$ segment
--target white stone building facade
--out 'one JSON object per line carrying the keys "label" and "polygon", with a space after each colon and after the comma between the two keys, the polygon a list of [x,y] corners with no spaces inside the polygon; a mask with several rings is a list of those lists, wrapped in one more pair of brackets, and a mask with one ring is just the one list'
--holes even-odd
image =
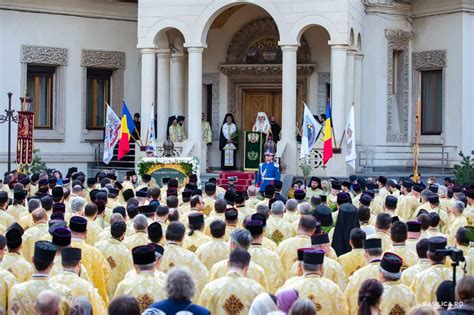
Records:
{"label": "white stone building facade", "polygon": [[[180,144],[186,154],[201,156],[201,166],[220,167],[220,153],[218,149],[219,129],[226,112],[234,113],[239,129],[248,129],[256,111],[263,110],[276,117],[282,128],[279,150],[287,174],[299,174],[299,149],[295,137],[305,102],[314,114],[324,113],[327,99],[331,101],[335,142],[339,146],[350,108],[354,103],[357,145],[359,151],[358,172],[365,166],[410,166],[414,133],[416,105],[419,94],[422,100],[422,164],[437,166],[449,156],[448,166],[453,164],[458,151],[471,152],[474,148],[473,106],[474,88],[474,0],[250,0],[244,1],[222,0],[140,0],[136,3],[109,1],[78,1],[0,0],[0,37],[2,44],[0,52],[0,96],[12,91],[16,97],[23,94],[28,85],[33,86],[36,66],[54,67],[51,109],[44,121],[48,127],[36,130],[36,144],[48,165],[65,171],[71,163],[83,168],[95,162],[95,152],[102,136],[100,110],[90,104],[92,99],[102,99],[105,85],[109,102],[119,113],[122,98],[134,112],[141,112],[142,134],[146,133],[152,104],[156,105],[158,142],[165,140],[168,115],[186,115],[187,143]],[[325,168],[320,167],[320,150],[314,151],[311,161],[315,166],[315,174],[341,176],[354,172],[344,163],[344,147]],[[201,142],[201,112],[205,112],[213,128],[213,144],[206,149]],[[0,125],[0,169],[6,169],[6,125]]]}

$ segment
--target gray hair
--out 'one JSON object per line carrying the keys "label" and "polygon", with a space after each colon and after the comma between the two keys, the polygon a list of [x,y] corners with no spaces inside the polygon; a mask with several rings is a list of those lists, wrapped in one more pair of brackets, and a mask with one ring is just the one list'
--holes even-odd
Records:
{"label": "gray hair", "polygon": [[431,193],[432,192],[428,189],[423,190],[420,194],[421,198],[425,199],[423,200],[428,200],[428,198]]}
{"label": "gray hair", "polygon": [[463,213],[463,212],[465,208],[465,206],[463,202],[461,201],[455,201],[453,207],[454,208],[455,208],[460,212],[458,213]]}
{"label": "gray hair", "polygon": [[89,315],[93,314],[92,307],[90,302],[86,297],[82,296],[75,298],[71,307],[70,315]]}
{"label": "gray hair", "polygon": [[122,215],[123,214],[117,213],[113,213],[110,218],[109,221],[110,225],[111,225],[116,222],[121,221],[125,221]]}
{"label": "gray hair", "polygon": [[83,190],[82,186],[78,185],[75,185],[72,189],[72,193],[75,194],[76,194],[82,191]]}
{"label": "gray hair", "polygon": [[74,197],[71,202],[71,211],[78,213],[84,210],[86,203],[85,199],[81,197]]}
{"label": "gray hair", "polygon": [[57,293],[52,290],[45,290],[38,294],[35,301],[34,307],[38,315],[39,314],[43,315],[50,314],[54,314],[59,311],[60,301],[60,297]]}
{"label": "gray hair", "polygon": [[283,202],[279,200],[272,204],[271,209],[272,213],[276,215],[282,215],[284,213],[285,207]]}
{"label": "gray hair", "polygon": [[142,214],[138,214],[134,219],[133,224],[135,231],[141,231],[146,230],[146,229],[148,225],[148,221],[146,216]]}
{"label": "gray hair", "polygon": [[166,284],[166,288],[167,294],[169,299],[177,301],[188,301],[192,299],[195,293],[195,282],[188,269],[177,267],[171,270],[168,274]]}
{"label": "gray hair", "polygon": [[315,264],[303,263],[303,270],[306,272],[317,272],[321,270],[322,265],[320,264]]}
{"label": "gray hair", "polygon": [[438,188],[438,195],[441,197],[446,197],[448,192],[448,190],[446,186],[442,185],[441,184]]}
{"label": "gray hair", "polygon": [[303,215],[311,215],[313,211],[313,209],[310,203],[308,202],[304,202],[299,205],[299,210],[302,216]]}
{"label": "gray hair", "polygon": [[269,207],[265,204],[258,204],[256,208],[256,213],[258,213],[264,215],[267,220],[269,216]]}
{"label": "gray hair", "polygon": [[382,274],[385,279],[389,281],[396,281],[400,280],[402,273],[401,271],[396,273],[390,272],[389,272],[385,270],[381,267],[379,267],[379,270]]}
{"label": "gray hair", "polygon": [[248,250],[249,247],[253,240],[253,239],[249,231],[245,229],[235,229],[231,232],[229,240],[237,248],[241,248],[247,250]]}
{"label": "gray hair", "polygon": [[298,206],[298,201],[297,203],[296,199],[288,199],[286,203],[286,209],[289,211],[294,211],[296,210]]}
{"label": "gray hair", "polygon": [[29,213],[30,213],[37,209],[41,207],[41,203],[40,200],[36,199],[30,199],[28,202],[28,209]]}
{"label": "gray hair", "polygon": [[247,189],[247,195],[249,196],[253,196],[251,197],[257,196],[257,191],[256,187],[252,185],[253,186],[249,186]]}
{"label": "gray hair", "polygon": [[296,315],[303,315],[301,314],[310,315],[316,315],[317,313],[315,305],[311,300],[307,299],[300,299],[293,303],[293,304],[290,310],[289,314]]}
{"label": "gray hair", "polygon": [[136,265],[135,263],[135,265],[138,269],[140,271],[145,271],[154,270],[155,266],[155,262],[152,263],[143,265]]}

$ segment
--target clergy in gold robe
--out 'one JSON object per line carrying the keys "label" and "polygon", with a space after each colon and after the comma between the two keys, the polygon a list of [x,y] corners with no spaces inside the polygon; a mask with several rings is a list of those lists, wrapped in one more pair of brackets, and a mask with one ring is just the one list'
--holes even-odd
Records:
{"label": "clergy in gold robe", "polygon": [[465,217],[463,213],[465,209],[464,204],[464,203],[460,201],[455,201],[454,205],[452,208],[452,219],[446,232],[447,232],[448,240],[448,244],[455,245],[456,235],[460,227],[461,228],[465,226],[468,226],[468,222],[466,217]]}
{"label": "clergy in gold robe", "polygon": [[429,260],[427,256],[428,244],[428,239],[420,239],[416,245],[416,250],[418,257],[418,262],[414,265],[408,268],[403,271],[401,279],[404,284],[409,287],[412,287],[414,281],[417,275],[431,267],[431,263],[430,258]]}
{"label": "clergy in gold robe", "polygon": [[211,127],[208,121],[205,120],[205,115],[206,114],[202,113],[202,120],[201,124],[202,134],[202,140],[203,144],[211,144],[212,142],[212,132]]}
{"label": "clergy in gold robe", "polygon": [[349,242],[351,246],[352,250],[338,257],[337,261],[341,266],[347,279],[357,270],[364,266],[365,266],[365,262],[363,244],[365,240],[366,236],[365,232],[358,228],[353,228],[350,234],[350,238]]}
{"label": "clergy in gold robe", "polygon": [[218,219],[213,221],[210,225],[210,233],[212,236],[211,240],[202,245],[197,249],[195,253],[201,262],[205,265],[208,270],[211,270],[212,266],[216,263],[220,261],[225,260],[229,255],[230,251],[230,247],[228,243],[224,241],[225,229],[225,225],[224,221]]}
{"label": "clergy in gold robe", "polygon": [[392,246],[386,251],[396,254],[401,257],[402,257],[403,261],[403,266],[402,271],[409,267],[415,265],[418,259],[417,253],[412,250],[406,247],[406,242],[407,238],[408,230],[407,224],[403,222],[397,221],[392,224],[390,231],[392,242]]}
{"label": "clergy in gold robe", "polygon": [[48,228],[46,211],[43,209],[35,209],[31,214],[33,221],[34,225],[30,228],[26,230],[22,237],[23,238],[22,251],[23,257],[30,262],[32,257],[34,253],[34,246],[35,242],[39,240],[48,233]]}
{"label": "clergy in gold robe", "polygon": [[152,245],[136,246],[132,251],[133,261],[134,267],[137,273],[136,276],[130,277],[123,280],[119,283],[115,292],[115,297],[126,295],[134,297],[137,301],[141,312],[143,312],[154,302],[162,300],[166,298],[165,287],[165,282],[163,281],[155,275],[155,250]]}
{"label": "clergy in gold robe", "polygon": [[7,314],[8,306],[8,297],[12,287],[17,283],[16,278],[13,274],[6,270],[0,269],[0,314]]}
{"label": "clergy in gold robe", "polygon": [[325,233],[319,233],[311,236],[311,248],[321,250],[325,253],[325,257],[323,265],[323,277],[328,279],[332,281],[336,284],[343,290],[344,290],[346,283],[345,275],[342,267],[337,260],[337,256],[333,255],[331,249],[332,249],[329,238],[329,234]]}
{"label": "clergy in gold robe", "polygon": [[8,200],[9,198],[7,192],[1,191],[0,192],[0,225],[1,225],[6,229],[16,222],[15,217],[14,217],[6,211],[8,206]]}
{"label": "clergy in gold robe", "polygon": [[13,194],[13,204],[8,207],[6,212],[13,216],[15,219],[15,221],[18,221],[23,214],[28,213],[28,212],[25,206],[25,199],[28,193],[24,190],[15,190]]}
{"label": "clergy in gold robe", "polygon": [[117,221],[112,224],[110,229],[111,237],[103,241],[96,243],[95,246],[103,255],[109,264],[111,271],[108,284],[108,293],[109,301],[111,301],[113,297],[118,284],[133,267],[132,257],[131,252],[122,242],[126,232],[126,223],[123,221]]}
{"label": "clergy in gold robe", "polygon": [[348,302],[349,314],[353,315],[357,314],[358,308],[358,293],[363,282],[368,279],[374,279],[379,280],[379,271],[382,252],[382,243],[381,239],[374,238],[372,239],[367,239],[364,243],[364,256],[366,265],[356,271],[350,276],[344,292]]}
{"label": "clergy in gold robe", "polygon": [[199,212],[193,212],[188,215],[188,223],[189,221],[188,227],[189,231],[186,235],[183,242],[183,247],[195,253],[199,247],[208,242],[211,241],[211,238],[203,233],[204,227],[204,215]]}
{"label": "clergy in gold robe", "polygon": [[445,249],[447,244],[447,240],[445,237],[437,236],[428,239],[428,250],[427,255],[431,262],[432,266],[417,275],[412,285],[412,289],[416,296],[418,303],[435,303],[437,300],[436,295],[436,291],[441,282],[448,280],[452,280],[452,268],[445,265],[446,256],[437,254],[436,251],[441,249]]}
{"label": "clergy in gold robe", "polygon": [[413,219],[413,215],[420,204],[419,199],[415,194],[417,192],[412,192],[413,184],[409,181],[404,181],[402,184],[402,188],[403,198],[399,198],[399,202],[398,202],[396,211],[396,215],[400,217],[405,221]]}
{"label": "clergy in gold robe", "polygon": [[63,271],[49,280],[53,284],[63,285],[70,289],[73,297],[76,298],[82,296],[86,297],[90,302],[94,314],[105,314],[107,310],[106,306],[102,298],[91,283],[79,277],[79,275],[81,268],[80,264],[81,256],[81,248],[66,247],[61,250],[61,262]]}
{"label": "clergy in gold robe", "polygon": [[300,299],[309,299],[314,304],[318,314],[328,315],[339,314],[349,314],[345,297],[339,286],[330,280],[321,276],[324,272],[323,262],[325,258],[324,251],[315,249],[304,250],[303,265],[303,276],[281,288],[284,289],[295,289],[298,293]]}
{"label": "clergy in gold robe", "polygon": [[258,220],[251,220],[246,223],[245,227],[251,233],[253,240],[252,244],[248,250],[252,258],[252,260],[262,267],[265,271],[266,278],[268,282],[268,288],[270,293],[274,294],[278,288],[282,286],[284,282],[284,273],[280,258],[275,252],[263,247],[262,243],[263,239],[263,222]]}
{"label": "clergy in gold robe", "polygon": [[407,223],[406,221],[408,233],[407,231],[407,239],[405,243],[406,248],[416,253],[416,245],[420,238],[421,234],[421,222],[415,221],[408,221]]}
{"label": "clergy in gold robe", "polygon": [[167,272],[176,266],[179,267],[186,267],[190,269],[196,283],[196,292],[199,294],[204,286],[207,282],[209,277],[209,272],[205,266],[194,253],[182,247],[182,245],[185,235],[185,228],[183,224],[179,222],[172,222],[168,227],[166,233],[166,243],[165,250],[162,261],[162,268],[164,272]]}
{"label": "clergy in gold robe", "polygon": [[98,249],[86,243],[85,240],[87,232],[87,221],[85,218],[78,216],[73,216],[70,220],[69,226],[71,231],[71,246],[82,249],[82,263],[84,266],[95,287],[96,288],[106,304],[108,306],[108,297],[107,290],[110,273],[110,267],[108,262]]}
{"label": "clergy in gold robe", "polygon": [[38,295],[45,290],[51,290],[60,295],[60,314],[64,315],[69,314],[70,307],[73,299],[71,291],[65,286],[60,284],[52,283],[49,278],[49,272],[52,266],[56,252],[56,248],[51,242],[45,241],[39,241],[35,244],[34,259],[33,257],[34,269],[34,273],[30,280],[22,283],[18,283],[11,288],[8,299],[8,314],[13,315],[28,315],[37,313],[34,307],[34,303]]}
{"label": "clergy in gold robe", "polygon": [[7,245],[8,251],[3,257],[0,264],[0,268],[7,270],[14,274],[17,279],[17,282],[20,283],[24,282],[30,279],[30,278],[33,273],[33,266],[21,255],[22,249],[22,240],[23,230],[16,222],[7,230],[6,235]]}
{"label": "clergy in gold robe", "polygon": [[284,240],[293,237],[296,233],[296,232],[292,225],[287,221],[283,219],[284,214],[285,210],[285,204],[281,201],[277,201],[272,204],[270,212],[271,214],[266,222],[265,233],[266,236],[277,244],[278,244]]}
{"label": "clergy in gold robe", "polygon": [[282,262],[283,269],[287,277],[293,264],[297,258],[297,249],[311,247],[311,237],[314,233],[316,225],[316,219],[312,216],[307,215],[303,215],[299,220],[297,235],[281,242],[278,247],[276,251],[280,258]]}
{"label": "clergy in gold robe", "polygon": [[395,254],[388,252],[384,254],[380,263],[380,281],[383,283],[384,289],[379,308],[380,308],[381,314],[407,314],[411,308],[415,306],[417,301],[415,295],[412,290],[401,282],[400,277],[401,279],[402,258]]}
{"label": "clergy in gold robe", "polygon": [[384,251],[388,250],[389,249],[392,243],[390,236],[390,235],[391,217],[388,213],[381,213],[376,216],[376,221],[375,226],[376,232],[375,234],[367,235],[367,239],[376,238],[378,238],[382,240],[382,247]]}
{"label": "clergy in gold robe", "polygon": [[[252,242],[252,237],[249,231],[245,229],[236,229],[232,231],[229,239],[230,251],[234,250],[236,248],[240,248],[248,250]],[[247,272],[246,277],[254,280],[267,290],[268,290],[268,284],[265,273],[264,269],[259,265],[252,261],[250,261],[249,267]],[[214,264],[210,271],[209,280],[210,281],[223,277],[227,274],[229,270],[228,265],[228,259],[225,259]]]}
{"label": "clergy in gold robe", "polygon": [[124,239],[123,244],[130,250],[137,246],[147,245],[149,242],[147,230],[148,225],[148,221],[145,215],[140,214],[133,218],[133,227],[135,231],[132,235],[128,236]]}
{"label": "clergy in gold robe", "polygon": [[240,248],[236,248],[230,254],[228,263],[229,271],[226,276],[209,282],[204,288],[200,296],[198,304],[209,309],[211,314],[229,314],[240,315],[249,314],[250,307],[255,297],[259,294],[264,292],[265,290],[260,284],[253,280],[245,277],[248,269],[251,257],[249,253],[245,250]]}

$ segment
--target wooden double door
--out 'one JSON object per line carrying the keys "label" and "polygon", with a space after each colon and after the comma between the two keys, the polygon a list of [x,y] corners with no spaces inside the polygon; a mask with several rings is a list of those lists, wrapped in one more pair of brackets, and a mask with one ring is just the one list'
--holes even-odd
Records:
{"label": "wooden double door", "polygon": [[265,112],[270,120],[271,115],[275,116],[277,122],[281,127],[282,98],[282,94],[281,90],[244,90],[244,103],[243,110],[244,124],[243,126],[244,130],[251,130],[255,123],[258,112]]}
{"label": "wooden double door", "polygon": [[[270,120],[271,115],[275,116],[277,123],[282,127],[282,93],[281,89],[245,89],[243,95],[243,130],[251,130],[255,123],[258,112],[265,112]],[[300,98],[300,93],[297,93],[297,104],[296,108],[297,114],[298,123],[302,116],[302,101]]]}

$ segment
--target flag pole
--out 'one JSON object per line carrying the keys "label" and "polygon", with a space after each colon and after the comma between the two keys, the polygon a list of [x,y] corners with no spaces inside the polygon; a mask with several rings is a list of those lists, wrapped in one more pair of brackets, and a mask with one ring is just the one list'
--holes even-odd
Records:
{"label": "flag pole", "polygon": [[[339,148],[343,147],[342,146],[343,141],[345,137],[345,133],[346,133],[344,129],[344,131],[340,141]],[[352,102],[351,109],[354,105],[354,102]]]}
{"label": "flag pole", "polygon": [[414,183],[418,183],[420,179],[419,176],[418,168],[419,152],[419,145],[420,129],[421,103],[421,97],[419,93],[418,95],[417,108],[416,112],[415,125],[415,134],[414,155],[414,160],[413,179]]}
{"label": "flag pole", "polygon": [[[148,143],[150,130],[149,126],[150,126],[150,122],[149,124],[147,127],[147,133],[145,146],[148,146]],[[153,105],[154,107],[153,101],[152,103],[152,107],[154,110]]]}
{"label": "flag pole", "polygon": [[[130,136],[134,141],[138,143],[138,140],[141,142],[139,143],[143,144],[141,139],[140,137],[137,141],[133,135],[133,131],[130,135]],[[103,102],[107,105],[110,106],[107,102]]]}

